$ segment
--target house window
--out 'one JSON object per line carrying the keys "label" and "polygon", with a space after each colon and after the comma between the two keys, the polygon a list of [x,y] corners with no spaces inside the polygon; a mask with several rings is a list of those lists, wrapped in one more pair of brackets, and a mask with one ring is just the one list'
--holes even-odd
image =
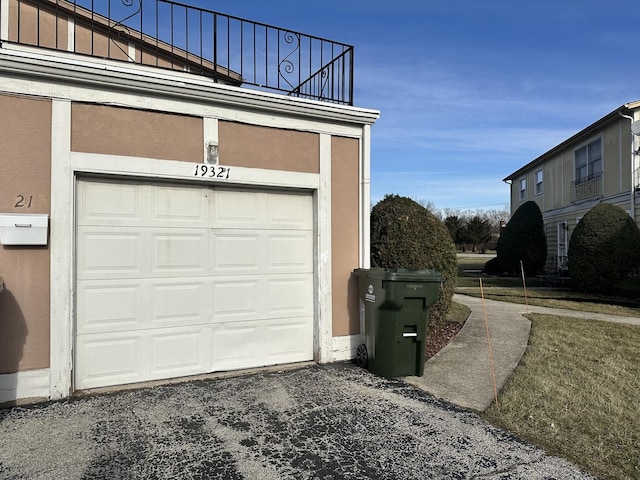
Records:
{"label": "house window", "polygon": [[520,180],[520,185],[519,198],[521,201],[525,199],[526,197],[526,178],[524,178]]}
{"label": "house window", "polygon": [[556,268],[558,272],[567,270],[567,244],[568,224],[565,220],[557,223],[557,259]]}
{"label": "house window", "polygon": [[575,151],[575,174],[576,184],[599,178],[602,172],[602,158],[601,139],[599,138],[586,144]]}
{"label": "house window", "polygon": [[543,193],[543,170],[540,170],[535,172],[535,195],[539,195]]}

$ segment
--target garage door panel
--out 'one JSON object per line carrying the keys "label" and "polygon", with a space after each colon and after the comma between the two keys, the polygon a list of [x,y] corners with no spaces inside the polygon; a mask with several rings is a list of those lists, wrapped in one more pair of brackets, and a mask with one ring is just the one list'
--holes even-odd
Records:
{"label": "garage door panel", "polygon": [[214,318],[220,321],[237,321],[254,320],[259,317],[261,308],[264,287],[260,279],[255,277],[219,277],[215,279],[213,286],[213,314]]}
{"label": "garage door panel", "polygon": [[108,332],[114,330],[131,330],[141,328],[143,322],[142,307],[143,285],[136,283],[127,284],[120,281],[113,282],[89,281],[78,282],[77,297],[77,328],[78,334],[89,333]]}
{"label": "garage door panel", "polygon": [[152,232],[152,272],[156,275],[202,275],[208,272],[208,240],[207,231],[186,231],[179,233]]}
{"label": "garage door panel", "polygon": [[139,335],[103,334],[98,336],[94,335],[83,336],[79,339],[76,360],[76,378],[80,388],[91,388],[100,386],[143,381],[145,377],[142,370],[141,358],[144,352],[141,344],[142,340]]}
{"label": "garage door panel", "polygon": [[115,277],[123,278],[142,275],[144,268],[142,247],[143,241],[141,233],[131,233],[124,230],[117,231],[108,227],[79,227],[78,232],[78,278],[82,279],[93,278],[111,278]]}
{"label": "garage door panel", "polygon": [[144,216],[145,204],[142,198],[141,185],[125,184],[121,182],[105,180],[106,181],[79,182],[78,191],[78,225],[142,225]]}
{"label": "garage door panel", "polygon": [[155,183],[87,180],[78,183],[76,341],[75,388],[90,388],[313,359],[314,279],[313,253],[314,247],[313,200],[311,195],[184,186]]}
{"label": "garage door panel", "polygon": [[255,192],[223,190],[213,192],[213,213],[212,224],[217,228],[256,228],[260,226],[260,216],[259,193]]}
{"label": "garage door panel", "polygon": [[163,326],[204,324],[209,321],[206,300],[208,287],[205,278],[195,282],[189,281],[155,283],[151,284],[151,300],[145,304],[151,305],[152,311],[151,320],[154,326],[163,325]]}
{"label": "garage door panel", "polygon": [[299,275],[297,276],[291,276],[274,278],[270,278],[267,283],[267,311],[266,313],[269,318],[283,318],[295,316],[303,316],[312,315],[313,295],[313,279],[311,275]]}
{"label": "garage door panel", "polygon": [[264,193],[262,199],[266,207],[265,221],[263,223],[266,228],[276,229],[299,230],[313,230],[313,217],[308,213],[312,211],[313,204],[313,200],[310,195],[301,193],[297,194],[275,195]]}
{"label": "garage door panel", "polygon": [[313,250],[313,237],[312,232],[291,233],[287,233],[275,231],[270,231],[268,235],[267,245],[266,268],[269,273],[313,273],[312,256],[308,253]]}
{"label": "garage door panel", "polygon": [[150,337],[151,353],[152,357],[150,371],[151,377],[155,379],[176,375],[180,376],[201,373],[207,371],[208,363],[205,353],[205,332],[203,328],[187,328],[183,329],[176,329],[166,332],[151,333]]}
{"label": "garage door panel", "polygon": [[258,274],[260,271],[260,261],[263,256],[262,249],[261,234],[254,231],[232,230],[234,231],[215,230],[212,234],[213,269],[212,273],[218,275],[224,275],[241,273],[246,274]]}
{"label": "garage door panel", "polygon": [[310,338],[310,326],[314,320],[311,316],[305,318],[300,318],[284,323],[274,323],[266,326],[266,336],[268,339],[266,357],[267,362],[274,364],[284,361],[305,361],[312,357],[312,338]]}
{"label": "garage door panel", "polygon": [[182,186],[178,187],[164,186],[154,188],[151,184],[150,186],[146,187],[150,189],[151,207],[149,223],[152,225],[165,225],[173,227],[206,227],[208,224],[208,197],[201,187],[186,187]]}
{"label": "garage door panel", "polygon": [[217,325],[213,332],[213,356],[212,360],[211,371],[218,371],[228,369],[241,368],[245,368],[259,365],[259,360],[261,356],[261,349],[259,325],[254,322],[252,323],[226,324]]}

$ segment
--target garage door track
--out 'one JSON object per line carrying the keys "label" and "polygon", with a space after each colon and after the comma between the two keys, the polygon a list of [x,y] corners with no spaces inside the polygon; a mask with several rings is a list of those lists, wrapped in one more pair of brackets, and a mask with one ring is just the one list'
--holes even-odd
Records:
{"label": "garage door track", "polygon": [[297,479],[591,479],[568,462],[551,456],[488,425],[475,414],[442,402],[401,381],[382,379],[350,364],[336,364],[190,382],[0,411],[0,478],[25,479]]}

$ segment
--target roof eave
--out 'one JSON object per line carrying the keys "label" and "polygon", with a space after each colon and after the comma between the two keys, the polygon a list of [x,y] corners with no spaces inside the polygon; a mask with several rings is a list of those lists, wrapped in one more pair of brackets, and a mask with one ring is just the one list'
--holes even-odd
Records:
{"label": "roof eave", "polygon": [[618,113],[628,113],[640,107],[640,100],[626,103],[611,112],[559,144],[509,175],[503,179],[503,182],[513,180],[520,175],[538,164],[542,163],[547,159],[581,138],[586,136],[592,131],[618,117]]}

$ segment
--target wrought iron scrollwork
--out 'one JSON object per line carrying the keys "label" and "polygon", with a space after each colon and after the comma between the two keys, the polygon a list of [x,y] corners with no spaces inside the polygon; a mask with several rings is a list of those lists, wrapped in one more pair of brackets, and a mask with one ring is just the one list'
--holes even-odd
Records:
{"label": "wrought iron scrollwork", "polygon": [[326,95],[325,94],[325,89],[327,86],[329,79],[329,71],[330,67],[328,65],[323,68],[322,69],[320,73],[320,85],[318,93],[318,97],[321,99],[324,99]]}
{"label": "wrought iron scrollwork", "polygon": [[[126,17],[116,22],[110,27],[110,31],[116,31],[117,38],[124,40],[128,40],[130,37],[130,28],[124,23],[141,13],[142,9],[142,0],[120,0],[124,7],[133,7],[136,2],[137,4],[137,9]],[[128,51],[125,51],[111,34],[109,37],[111,43],[121,51],[130,61],[135,62],[135,58],[131,58]]]}
{"label": "wrought iron scrollwork", "polygon": [[293,90],[294,86],[285,75],[290,75],[294,74],[296,70],[296,66],[290,59],[295,52],[299,50],[300,46],[300,35],[292,32],[285,32],[283,36],[285,42],[290,45],[295,44],[293,49],[278,63],[278,74]]}

